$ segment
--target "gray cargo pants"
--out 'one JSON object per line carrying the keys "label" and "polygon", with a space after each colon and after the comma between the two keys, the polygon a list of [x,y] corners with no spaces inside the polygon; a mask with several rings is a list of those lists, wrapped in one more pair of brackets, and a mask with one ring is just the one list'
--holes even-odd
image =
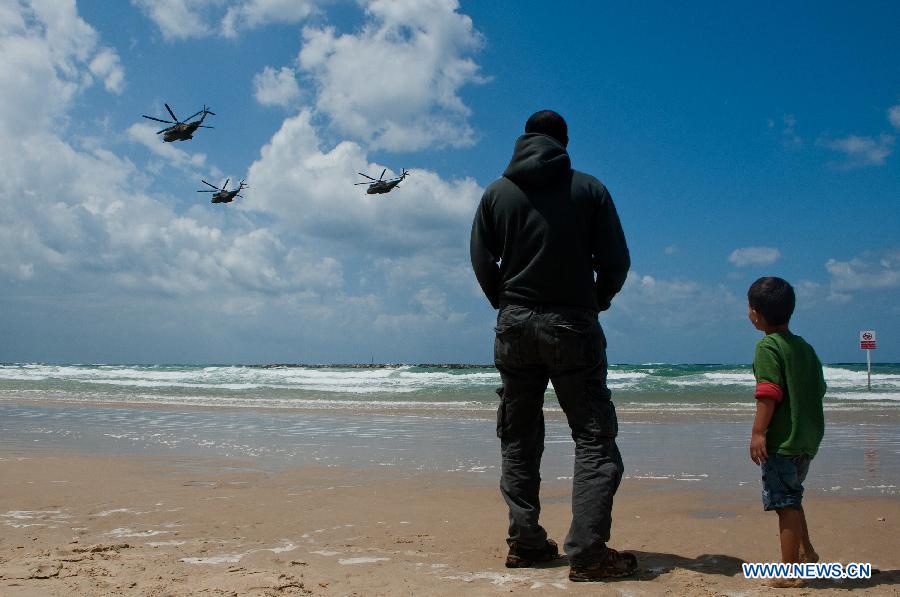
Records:
{"label": "gray cargo pants", "polygon": [[502,451],[501,492],[509,508],[508,542],[527,548],[541,548],[548,535],[539,522],[540,463],[544,447],[543,401],[548,381],[552,381],[559,403],[567,418],[575,446],[575,456],[572,495],[572,521],[564,548],[572,566],[585,566],[604,559],[610,534],[613,498],[625,469],[615,439],[619,427],[607,384],[606,341],[594,310],[567,307],[506,305],[498,313],[495,344],[495,363],[502,380],[497,418],[497,431]]}

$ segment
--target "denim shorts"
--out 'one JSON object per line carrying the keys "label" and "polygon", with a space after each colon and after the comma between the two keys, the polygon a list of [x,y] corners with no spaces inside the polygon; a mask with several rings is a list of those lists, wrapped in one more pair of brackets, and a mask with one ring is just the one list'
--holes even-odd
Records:
{"label": "denim shorts", "polygon": [[762,473],[762,503],[766,511],[788,508],[801,509],[804,489],[802,484],[806,477],[812,457],[808,455],[792,455],[770,454],[761,467]]}

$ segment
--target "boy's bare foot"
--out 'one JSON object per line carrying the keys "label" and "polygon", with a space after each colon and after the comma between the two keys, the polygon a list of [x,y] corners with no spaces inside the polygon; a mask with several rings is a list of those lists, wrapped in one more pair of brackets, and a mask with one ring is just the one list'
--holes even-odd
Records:
{"label": "boy's bare foot", "polygon": [[805,583],[803,579],[795,578],[772,578],[774,579],[769,579],[763,582],[763,585],[774,588],[801,588],[805,586]]}
{"label": "boy's bare foot", "polygon": [[817,563],[820,559],[818,554],[814,550],[809,552],[801,552],[799,555],[799,559],[801,563]]}

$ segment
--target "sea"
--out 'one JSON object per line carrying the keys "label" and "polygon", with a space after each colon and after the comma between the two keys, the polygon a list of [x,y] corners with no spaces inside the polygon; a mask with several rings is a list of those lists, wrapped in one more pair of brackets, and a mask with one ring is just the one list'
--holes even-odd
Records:
{"label": "sea", "polygon": [[[350,365],[141,365],[0,363],[0,459],[26,453],[64,451],[117,454],[178,454],[243,460],[265,468],[303,465],[369,467],[402,475],[449,472],[495,480],[500,468],[495,417],[500,376],[492,366],[424,364]],[[749,365],[648,363],[611,365],[608,380],[620,422],[619,444],[627,465],[626,478],[736,489],[758,482],[758,472],[746,453],[755,409],[753,375]],[[842,494],[897,495],[900,482],[900,364],[873,364],[870,376],[865,364],[834,364],[823,367],[828,390],[824,402],[827,430],[817,461],[826,463],[815,477],[814,490]],[[573,444],[551,385],[545,395],[547,447],[542,468],[546,482],[571,479]]]}

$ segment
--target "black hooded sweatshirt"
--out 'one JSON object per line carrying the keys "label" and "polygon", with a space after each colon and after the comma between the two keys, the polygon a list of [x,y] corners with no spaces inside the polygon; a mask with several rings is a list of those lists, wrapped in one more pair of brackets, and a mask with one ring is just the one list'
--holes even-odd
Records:
{"label": "black hooded sweatshirt", "polygon": [[630,265],[630,257],[619,219],[612,198],[604,185],[594,177],[572,169],[568,152],[558,141],[544,134],[528,133],[517,139],[512,158],[502,177],[486,188],[474,219],[470,243],[472,266],[483,291],[494,308],[512,304],[582,307],[602,311],[609,308],[611,300],[624,284]]}

